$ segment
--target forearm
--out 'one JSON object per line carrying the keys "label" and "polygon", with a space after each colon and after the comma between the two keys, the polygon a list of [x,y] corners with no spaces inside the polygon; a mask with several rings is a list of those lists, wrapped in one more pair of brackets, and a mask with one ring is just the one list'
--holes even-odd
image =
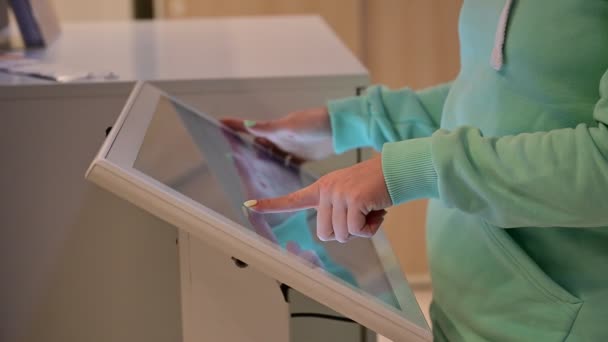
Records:
{"label": "forearm", "polygon": [[362,147],[372,147],[379,151],[384,143],[429,136],[439,127],[443,106],[451,85],[449,83],[416,92],[406,88],[398,90],[391,90],[385,87],[377,86],[370,87],[364,96],[355,97],[328,102],[328,106],[334,141],[334,147],[337,153],[341,153],[350,149]]}
{"label": "forearm", "polygon": [[438,181],[438,195],[445,204],[482,217],[492,223],[502,227],[553,226],[591,227],[608,225],[608,204],[605,200],[608,189],[608,131],[603,124],[593,128],[582,124],[573,129],[566,129],[498,138],[483,138],[476,129],[464,128],[451,133],[439,131],[434,135],[432,150]]}
{"label": "forearm", "polygon": [[608,71],[599,82],[600,97],[592,114],[597,125],[580,124],[574,128],[570,128],[500,137],[484,137],[478,129],[471,127],[461,127],[453,131],[438,130],[431,137],[387,144],[383,148],[383,172],[391,198],[395,204],[422,197],[438,198],[446,205],[481,217],[491,223],[501,227],[522,227],[526,226],[547,227],[553,226],[586,227],[608,226],[608,203],[605,199],[608,188]]}

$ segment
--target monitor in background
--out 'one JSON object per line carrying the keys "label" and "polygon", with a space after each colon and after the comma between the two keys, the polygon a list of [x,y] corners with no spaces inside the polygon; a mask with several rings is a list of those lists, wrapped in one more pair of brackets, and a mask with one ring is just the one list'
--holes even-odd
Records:
{"label": "monitor in background", "polygon": [[[8,0],[18,25],[25,46],[30,47],[44,47],[49,45],[60,35],[60,28],[58,19],[53,6],[49,0]],[[7,0],[0,0],[1,3]]]}
{"label": "monitor in background", "polygon": [[0,0],[0,30],[4,30],[8,25],[8,5],[7,0]]}
{"label": "monitor in background", "polygon": [[9,37],[8,32],[8,0],[0,0],[0,48],[4,48],[4,47],[8,42]]}

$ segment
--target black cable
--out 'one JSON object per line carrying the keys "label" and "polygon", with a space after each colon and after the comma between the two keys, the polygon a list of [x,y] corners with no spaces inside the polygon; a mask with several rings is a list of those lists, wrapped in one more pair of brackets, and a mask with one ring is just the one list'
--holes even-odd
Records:
{"label": "black cable", "polygon": [[318,313],[302,312],[300,313],[292,313],[291,316],[293,318],[304,317],[308,317],[325,319],[338,321],[352,323],[358,324],[358,323],[346,317],[339,316],[327,314]]}
{"label": "black cable", "polygon": [[[354,323],[360,325],[360,342],[367,342],[367,328],[353,320],[345,317],[327,314],[317,313],[301,312],[299,313],[290,313],[292,318],[306,317],[311,318],[317,318],[337,321],[349,323]],[[289,293],[291,289],[287,284],[280,283],[280,288],[283,296],[286,303],[289,303]]]}

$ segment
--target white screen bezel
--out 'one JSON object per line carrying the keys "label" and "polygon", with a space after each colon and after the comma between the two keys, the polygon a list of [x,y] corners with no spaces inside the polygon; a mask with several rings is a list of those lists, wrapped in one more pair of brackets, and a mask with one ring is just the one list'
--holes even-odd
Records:
{"label": "white screen bezel", "polygon": [[[269,276],[289,285],[306,295],[383,335],[396,341],[432,341],[432,332],[409,321],[393,309],[379,303],[371,296],[357,291],[333,279],[322,271],[305,264],[297,257],[283,253],[269,242],[258,238],[254,233],[197,202],[161,183],[133,167],[144,139],[148,127],[155,113],[156,105],[160,96],[166,96],[163,92],[141,81],[135,87],[127,103],[86,174],[86,178],[181,229],[210,243],[225,252],[246,262],[253,267]],[[381,231],[372,240],[376,248],[389,245]],[[397,262],[393,256],[391,262]]]}

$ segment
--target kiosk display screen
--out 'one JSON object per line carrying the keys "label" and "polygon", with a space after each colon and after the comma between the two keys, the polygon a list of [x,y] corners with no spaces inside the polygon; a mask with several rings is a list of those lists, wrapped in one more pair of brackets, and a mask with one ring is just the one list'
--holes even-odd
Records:
{"label": "kiosk display screen", "polygon": [[[123,112],[123,121],[107,156],[109,162],[123,163],[127,160],[131,168],[174,192],[233,222],[230,233],[251,235],[263,245],[274,247],[287,256],[295,257],[302,267],[316,270],[319,281],[336,282],[378,304],[386,310],[397,314],[427,332],[428,326],[382,232],[372,239],[355,238],[344,243],[319,241],[316,234],[316,211],[312,209],[288,213],[261,214],[245,209],[242,204],[245,200],[281,196],[297,190],[315,181],[315,177],[254,142],[250,137],[230,130],[211,117],[185,105],[149,85],[144,85],[132,99],[132,105]],[[112,150],[127,142],[137,148],[130,147],[131,160]],[[129,138],[128,126],[135,127]]]}

